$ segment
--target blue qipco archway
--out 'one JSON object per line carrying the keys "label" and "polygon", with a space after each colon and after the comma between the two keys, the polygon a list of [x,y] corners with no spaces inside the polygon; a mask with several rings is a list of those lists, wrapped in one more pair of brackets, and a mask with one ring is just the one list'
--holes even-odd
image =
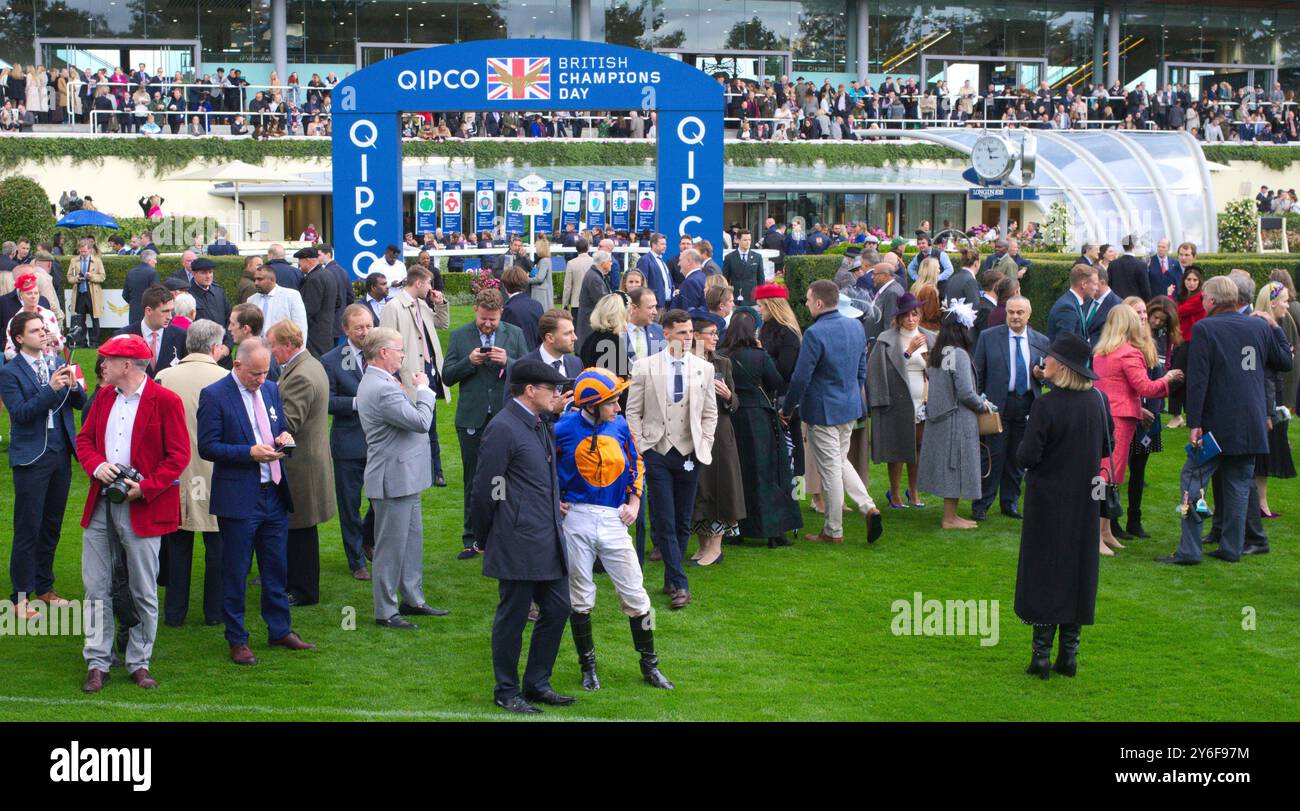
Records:
{"label": "blue qipco archway", "polygon": [[333,91],[332,178],[336,259],[360,278],[387,244],[401,244],[403,231],[400,113],[408,111],[615,111],[637,109],[657,112],[657,229],[669,235],[668,247],[674,251],[681,233],[719,241],[723,230],[723,94],[721,85],[703,72],[669,57],[624,47],[591,42],[556,40],[489,40],[423,49],[385,60],[345,78]]}

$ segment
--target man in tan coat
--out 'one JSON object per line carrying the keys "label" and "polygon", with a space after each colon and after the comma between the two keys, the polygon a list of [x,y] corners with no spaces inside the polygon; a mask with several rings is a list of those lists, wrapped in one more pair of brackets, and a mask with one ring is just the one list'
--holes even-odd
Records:
{"label": "man in tan coat", "polygon": [[[398,377],[407,396],[415,401],[415,387],[412,382],[414,373],[424,373],[429,379],[429,384],[438,399],[450,402],[450,390],[443,380],[443,352],[436,330],[450,328],[449,303],[440,290],[432,290],[432,275],[417,264],[409,270],[403,287],[384,308],[380,320],[380,327],[396,330],[401,336],[405,354]],[[440,487],[446,487],[440,455],[436,417],[429,430],[433,485]],[[426,302],[431,290],[435,305],[432,309]]]}
{"label": "man in tan coat", "polygon": [[201,531],[205,552],[203,601],[205,626],[222,624],[222,592],[221,539],[217,519],[208,512],[213,463],[200,458],[197,448],[197,410],[201,390],[230,373],[217,364],[230,353],[223,342],[224,328],[209,320],[197,320],[186,331],[186,356],[173,366],[164,367],[157,375],[156,382],[179,396],[183,402],[191,449],[190,461],[180,478],[180,527],[162,540],[166,561],[165,572],[164,623],[177,628],[185,623],[189,603],[194,535]]}
{"label": "man in tan coat", "polygon": [[[75,323],[81,326],[81,344],[86,347],[99,343],[99,325],[104,305],[103,284],[106,278],[105,268],[92,238],[82,238],[78,243],[78,254],[70,258],[66,279],[73,296],[72,316]],[[86,327],[87,323],[91,323],[94,327]]]}
{"label": "man in tan coat", "polygon": [[329,445],[329,383],[324,367],[305,350],[302,330],[293,321],[281,320],[265,331],[272,353],[282,369],[278,384],[283,402],[286,429],[294,438],[296,446],[283,462],[287,473],[294,507],[289,516],[286,589],[290,606],[317,604],[320,599],[319,588],[320,572],[318,526],[336,515],[332,458]]}
{"label": "man in tan coat", "polygon": [[582,285],[586,272],[592,267],[593,258],[588,252],[590,246],[585,238],[579,238],[575,244],[576,255],[566,262],[561,300],[555,305],[568,309],[576,325],[581,295]]}

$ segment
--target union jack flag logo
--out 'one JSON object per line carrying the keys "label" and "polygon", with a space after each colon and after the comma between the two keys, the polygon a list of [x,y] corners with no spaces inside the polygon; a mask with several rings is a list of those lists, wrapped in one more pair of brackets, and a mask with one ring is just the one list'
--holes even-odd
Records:
{"label": "union jack flag logo", "polygon": [[487,58],[487,100],[516,100],[539,99],[547,100],[551,99],[550,76],[550,57],[541,57],[537,58]]}

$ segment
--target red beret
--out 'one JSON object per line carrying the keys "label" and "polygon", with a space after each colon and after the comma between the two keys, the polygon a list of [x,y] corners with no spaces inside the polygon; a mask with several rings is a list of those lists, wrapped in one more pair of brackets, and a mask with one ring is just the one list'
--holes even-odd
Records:
{"label": "red beret", "polygon": [[29,273],[25,273],[18,276],[14,281],[15,288],[21,292],[28,292],[37,289],[38,284],[36,275]]}
{"label": "red beret", "polygon": [[776,298],[789,299],[789,294],[788,288],[783,285],[773,284],[765,284],[756,287],[753,291],[753,296],[755,300],[771,298]]}
{"label": "red beret", "polygon": [[137,359],[152,360],[153,355],[144,339],[140,335],[128,334],[114,336],[107,341],[98,348],[98,354],[107,357],[119,357]]}

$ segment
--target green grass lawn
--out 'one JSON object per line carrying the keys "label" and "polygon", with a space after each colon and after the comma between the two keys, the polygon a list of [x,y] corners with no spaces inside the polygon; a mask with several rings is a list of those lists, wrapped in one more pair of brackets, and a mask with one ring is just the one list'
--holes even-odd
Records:
{"label": "green grass lawn", "polygon": [[[940,531],[941,502],[931,497],[926,509],[885,510],[885,536],[869,548],[861,521],[847,520],[848,543],[838,548],[803,542],[775,551],[754,540],[742,548],[728,546],[722,566],[688,570],[695,602],[683,612],[668,611],[660,563],[647,563],[647,586],[656,607],[662,669],[678,686],[672,693],[653,690],[641,681],[627,626],[607,577],[599,575],[600,599],[594,616],[603,688],[567,708],[548,710],[541,720],[582,719],[689,720],[1300,720],[1300,580],[1295,523],[1300,507],[1295,481],[1273,482],[1269,501],[1284,518],[1265,522],[1274,552],[1232,566],[1210,558],[1198,568],[1165,567],[1150,560],[1176,547],[1176,478],[1186,431],[1173,431],[1150,466],[1145,523],[1153,537],[1102,561],[1096,625],[1083,629],[1078,678],[1039,681],[1021,673],[1029,657],[1029,633],[1012,612],[1020,525],[996,512],[975,532]],[[162,687],[141,692],[117,669],[103,693],[87,697],[78,690],[84,674],[80,637],[0,637],[0,721],[199,720],[504,720],[510,716],[493,707],[489,635],[496,599],[496,582],[482,577],[479,561],[459,562],[461,514],[460,467],[450,408],[438,412],[448,486],[425,494],[425,588],[431,604],[452,609],[448,618],[419,618],[420,631],[395,633],[372,624],[370,584],[350,579],[335,521],[321,527],[322,604],[294,610],[294,628],[320,649],[302,654],[267,648],[255,588],[250,586],[248,623],[259,665],[245,669],[230,663],[221,627],[202,626],[202,552],[196,548],[191,610],[185,628],[160,627],[151,670]],[[999,643],[982,647],[977,636],[895,636],[891,631],[893,601],[911,601],[916,591],[927,599],[999,601]],[[66,597],[80,597],[80,517],[88,478],[77,469],[56,565],[57,589]],[[552,683],[560,692],[581,693],[575,651],[566,632]],[[0,532],[7,564],[13,499],[8,466],[0,469]],[[869,488],[884,507],[882,468],[873,470]],[[805,504],[806,525],[820,528],[820,518]],[[1243,629],[1243,610],[1254,614],[1255,629]],[[467,308],[457,307],[455,323],[469,319]],[[85,350],[77,360],[94,365]]]}

